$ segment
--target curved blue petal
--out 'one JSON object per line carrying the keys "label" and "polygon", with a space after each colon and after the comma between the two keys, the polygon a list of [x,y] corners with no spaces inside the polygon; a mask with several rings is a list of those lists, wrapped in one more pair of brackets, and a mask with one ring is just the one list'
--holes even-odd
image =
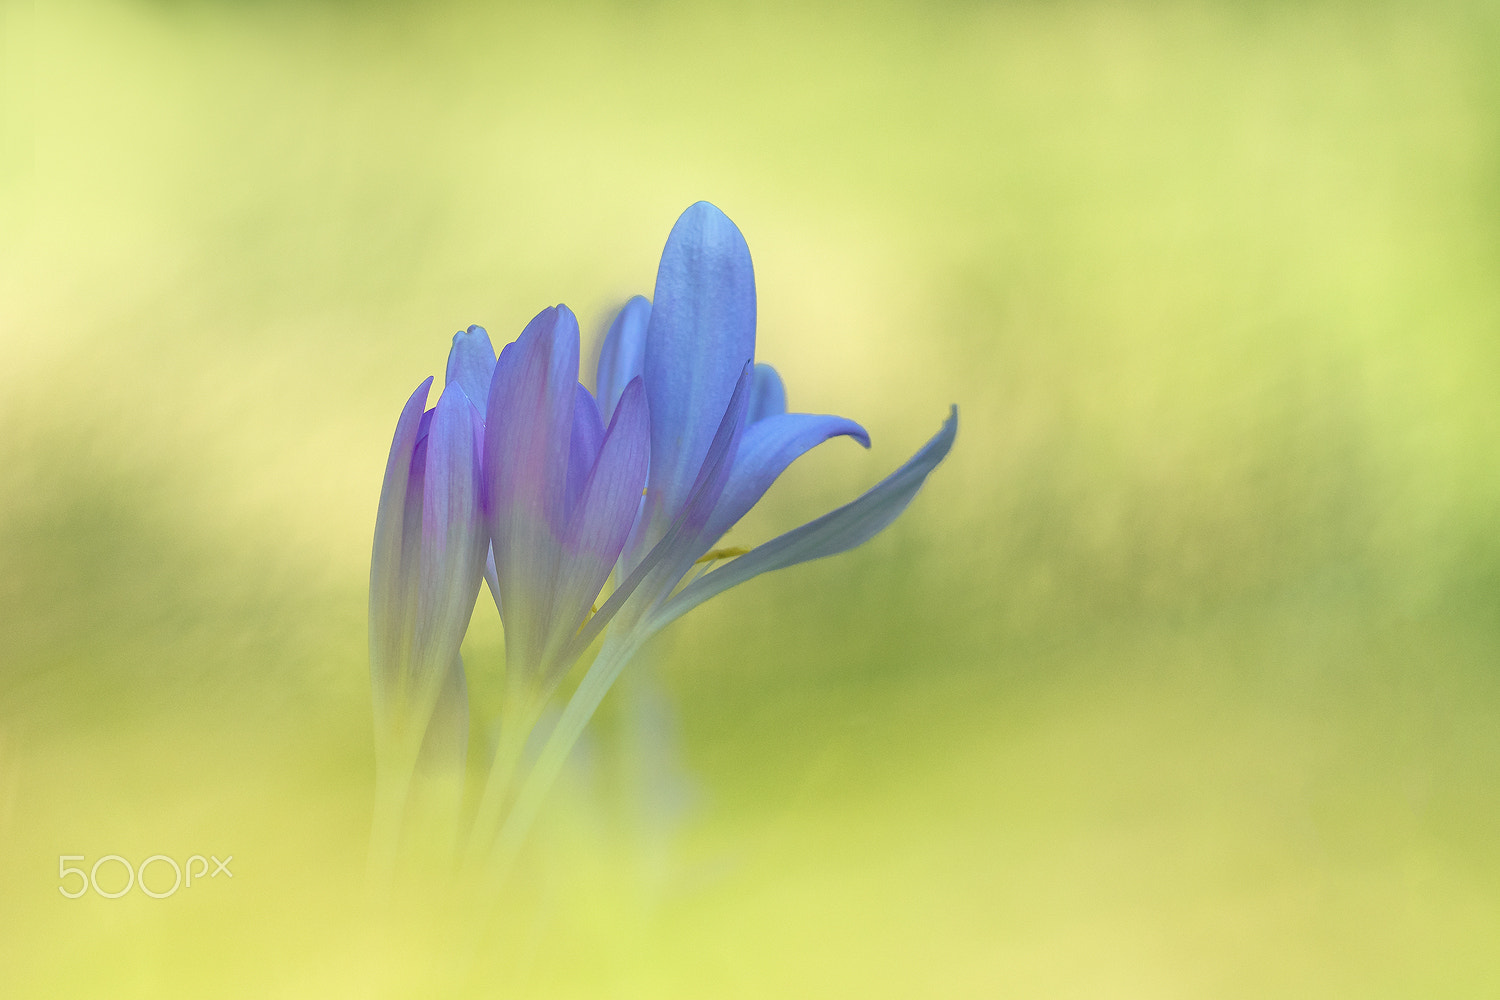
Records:
{"label": "curved blue petal", "polygon": [[747,420],[753,424],[767,417],[785,413],[787,409],[787,400],[784,385],[779,375],[771,365],[757,362],[754,367],[754,378]]}
{"label": "curved blue petal", "polygon": [[[649,423],[642,379],[636,378],[626,387],[572,515],[560,557],[553,598],[548,657],[558,652],[578,631],[615,564],[629,534],[637,512],[641,490],[646,477],[649,448]],[[572,661],[552,662],[554,672],[565,671]]]}
{"label": "curved blue petal", "polygon": [[457,383],[446,387],[436,406],[426,442],[427,450],[423,477],[418,585],[413,645],[413,674],[422,679],[435,678],[453,664],[470,619],[484,569],[486,533],[483,528],[480,501],[479,448],[475,439],[471,403]]}
{"label": "curved blue petal", "polygon": [[647,330],[644,375],[651,416],[651,465],[648,484],[660,511],[670,520],[683,507],[745,366],[753,359],[756,315],[753,269],[747,245],[739,230],[717,207],[701,201],[685,211],[672,228],[660,262]]}
{"label": "curved blue petal", "polygon": [[567,479],[564,508],[570,518],[585,483],[598,458],[605,432],[594,398],[582,384],[577,384],[570,437]]}
{"label": "curved blue petal", "polygon": [[490,385],[496,360],[495,352],[485,329],[476,325],[472,325],[454,335],[445,373],[445,386],[457,382],[476,410],[483,414],[487,406]]}
{"label": "curved blue petal", "polygon": [[612,419],[614,410],[625,387],[632,379],[643,374],[647,326],[651,309],[650,301],[642,296],[635,296],[622,307],[611,324],[602,346],[597,368],[596,390],[602,418],[606,421]]}
{"label": "curved blue petal", "polygon": [[369,641],[372,677],[377,700],[391,691],[404,656],[405,587],[401,572],[404,527],[413,456],[423,418],[425,402],[433,380],[429,376],[409,397],[398,419],[389,453],[377,511],[371,563],[369,613]]}
{"label": "curved blue petal", "polygon": [[957,431],[957,410],[954,406],[939,433],[900,468],[856,500],[760,546],[691,583],[663,605],[651,621],[651,628],[660,628],[710,598],[762,573],[846,551],[863,543],[890,524],[910,503],[931,471],[942,461],[952,446]]}
{"label": "curved blue petal", "polygon": [[525,664],[538,665],[543,650],[559,544],[566,527],[565,494],[576,393],[579,337],[576,319],[564,305],[542,311],[514,342],[506,346],[498,359],[488,401],[483,465],[484,505],[494,549],[499,590],[503,598],[508,655]]}
{"label": "curved blue petal", "polygon": [[701,538],[701,546],[705,550],[751,509],[771,485],[792,462],[812,448],[835,436],[848,435],[868,449],[870,443],[868,433],[858,424],[841,416],[780,413],[750,424],[744,431],[730,476]]}

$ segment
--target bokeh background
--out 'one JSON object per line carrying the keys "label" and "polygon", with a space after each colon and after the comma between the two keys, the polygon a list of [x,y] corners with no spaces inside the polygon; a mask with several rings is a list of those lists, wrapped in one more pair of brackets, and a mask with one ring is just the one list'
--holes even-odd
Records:
{"label": "bokeh background", "polygon": [[[559,3],[534,4],[7,0],[0,13],[0,993],[7,997],[677,996],[688,997],[1480,997],[1500,989],[1500,10],[1470,2]],[[958,446],[901,522],[861,551],[755,580],[675,625],[633,695],[661,725],[644,750],[614,698],[542,830],[498,932],[465,959],[463,921],[434,890],[374,915],[361,890],[372,777],[364,624],[369,545],[384,456],[400,403],[471,321],[506,341],[542,306],[564,300],[596,331],[629,294],[650,291],[660,246],[678,212],[699,197],[717,202],[745,231],[758,268],[760,358],[781,368],[795,408],[852,415],[872,431],[871,452],[837,441],[801,460],[733,540],[756,542],[854,496],[903,460],[960,403]],[[233,874],[164,900],[59,896],[57,856],[234,854]],[[466,649],[480,701],[503,644],[483,598]]]}

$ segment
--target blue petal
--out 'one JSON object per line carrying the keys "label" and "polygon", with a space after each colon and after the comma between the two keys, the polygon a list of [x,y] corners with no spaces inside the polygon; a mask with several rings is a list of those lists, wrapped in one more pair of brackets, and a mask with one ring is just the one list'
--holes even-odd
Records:
{"label": "blue petal", "polygon": [[[616,562],[634,523],[647,470],[649,447],[649,423],[642,381],[639,377],[627,385],[571,518],[554,588],[548,657],[555,655],[577,633]],[[572,661],[552,663],[555,677],[565,670]]]}
{"label": "blue petal", "polygon": [[569,449],[567,481],[564,506],[570,517],[586,481],[598,457],[605,433],[598,409],[593,397],[581,383],[576,388]]}
{"label": "blue petal", "polygon": [[454,334],[445,372],[445,386],[457,382],[474,407],[482,414],[486,410],[491,381],[496,360],[495,352],[485,329],[476,325],[470,325],[467,330]]}
{"label": "blue petal", "polygon": [[471,404],[462,389],[455,384],[446,387],[435,409],[426,445],[419,561],[419,586],[416,605],[413,672],[425,683],[440,676],[454,662],[470,619],[484,569],[486,535],[483,528],[480,501],[479,446],[474,436]]}
{"label": "blue petal", "polygon": [[754,378],[748,416],[749,422],[753,424],[767,417],[785,413],[787,409],[787,401],[784,385],[779,375],[771,365],[757,362],[754,367]]}
{"label": "blue petal", "polygon": [[647,331],[644,372],[651,417],[651,448],[650,489],[667,518],[674,517],[684,504],[742,372],[754,353],[756,310],[753,270],[748,248],[741,233],[723,213],[706,202],[698,202],[681,215],[668,238],[659,267]]}
{"label": "blue petal", "polygon": [[955,405],[939,433],[900,468],[856,500],[794,530],[776,538],[698,579],[669,600],[651,620],[651,627],[660,628],[713,596],[763,573],[813,559],[836,554],[858,546],[888,526],[911,502],[928,475],[950,451],[957,429],[957,409]]}
{"label": "blue petal", "polygon": [[377,699],[390,691],[404,659],[403,620],[406,614],[401,568],[404,526],[412,461],[432,379],[428,378],[412,393],[399,416],[390,449],[377,511],[371,563],[369,617],[369,639],[372,676]]}
{"label": "blue petal", "polygon": [[847,435],[869,448],[869,436],[859,424],[839,416],[781,413],[749,425],[744,431],[730,476],[701,540],[702,548],[706,549],[755,505],[771,485],[792,462],[812,448],[835,436]]}
{"label": "blue petal", "polygon": [[634,378],[643,374],[647,326],[651,308],[649,300],[642,296],[636,296],[629,300],[620,310],[613,321],[602,345],[597,370],[596,387],[598,401],[603,419],[610,420],[626,385]]}
{"label": "blue petal", "polygon": [[541,662],[559,543],[566,528],[565,494],[576,394],[579,335],[575,317],[564,305],[539,313],[515,342],[504,347],[497,363],[488,402],[483,467],[485,507],[494,548],[499,587],[504,603],[508,658],[534,666]]}

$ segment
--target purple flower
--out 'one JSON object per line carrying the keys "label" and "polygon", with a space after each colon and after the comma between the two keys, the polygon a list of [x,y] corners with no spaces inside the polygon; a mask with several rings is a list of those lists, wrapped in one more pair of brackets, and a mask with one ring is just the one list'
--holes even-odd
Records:
{"label": "purple flower", "polygon": [[645,497],[621,566],[623,583],[574,640],[573,648],[584,646],[618,614],[638,636],[652,634],[702,602],[761,573],[857,547],[890,524],[911,501],[929,473],[947,455],[957,431],[956,406],[937,435],[899,469],[855,501],[756,548],[728,551],[739,556],[678,588],[693,569],[704,561],[723,534],[746,514],[793,461],[819,443],[846,435],[869,447],[869,437],[859,424],[839,416],[787,412],[785,386],[771,365],[753,363],[756,308],[753,271],[747,245],[736,226],[713,205],[699,201],[681,216],[669,236],[658,273],[654,307],[640,296],[627,303],[610,328],[601,353],[597,382],[604,407],[636,378],[643,378],[650,411],[650,469]]}
{"label": "purple flower", "polygon": [[[756,311],[753,271],[747,245],[736,226],[714,206],[701,201],[682,214],[669,236],[658,271],[654,304],[633,298],[614,320],[603,346],[597,375],[598,401],[576,385],[576,324],[564,309],[544,311],[501,356],[491,389],[485,451],[486,500],[506,614],[507,644],[517,643],[526,669],[565,670],[606,627],[605,644],[570,701],[501,829],[491,876],[507,867],[566,755],[621,669],[648,638],[698,604],[761,573],[851,549],[885,528],[902,512],[953,444],[958,422],[955,406],[939,432],[906,463],[858,499],[751,550],[712,551],[722,534],[747,513],[791,462],[824,440],[844,435],[870,446],[861,426],[843,417],[787,412],[784,386],[772,367],[754,363]],[[629,435],[596,505],[568,499],[596,450],[601,416],[611,419],[610,435]],[[596,614],[587,612],[617,555],[620,582]],[[699,577],[691,574],[722,556],[734,556]],[[649,475],[643,438],[649,433]],[[523,630],[512,637],[513,618]]]}
{"label": "purple flower", "polygon": [[378,813],[372,860],[384,866],[393,852],[414,769],[420,765],[461,775],[467,742],[468,710],[465,678],[459,650],[470,619],[484,567],[487,537],[480,510],[480,450],[484,426],[464,387],[465,361],[480,341],[489,350],[484,330],[473,327],[455,336],[445,389],[434,408],[423,411],[432,380],[425,379],[404,405],[394,433],[377,512],[370,576],[369,641],[378,769]]}
{"label": "purple flower", "polygon": [[578,382],[579,330],[575,317],[565,305],[544,309],[499,355],[488,390],[482,466],[483,506],[493,553],[493,584],[506,633],[506,666],[499,741],[471,836],[471,857],[477,861],[492,841],[526,738],[550,694],[583,649],[574,642],[619,557],[637,515],[647,468],[649,429],[643,379],[631,378],[611,401],[607,428],[593,396]]}
{"label": "purple flower", "polygon": [[646,475],[649,436],[645,392],[639,376],[626,383],[613,405],[607,429],[594,398],[578,381],[579,333],[577,321],[565,305],[543,310],[499,356],[489,394],[483,462],[484,503],[494,555],[506,634],[508,672],[537,681],[549,690],[572,662],[559,656],[578,633],[615,564],[635,520]]}

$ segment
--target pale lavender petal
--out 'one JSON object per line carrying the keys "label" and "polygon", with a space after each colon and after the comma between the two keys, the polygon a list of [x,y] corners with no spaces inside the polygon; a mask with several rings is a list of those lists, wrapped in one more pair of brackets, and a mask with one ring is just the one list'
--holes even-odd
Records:
{"label": "pale lavender petal", "polygon": [[753,269],[747,245],[739,230],[717,207],[701,201],[684,212],[670,233],[661,259],[648,324],[644,372],[651,417],[651,463],[649,488],[660,511],[670,520],[683,507],[742,372],[754,356],[756,309]]}
{"label": "pale lavender petal", "polygon": [[747,427],[741,440],[731,474],[702,538],[704,551],[753,507],[771,485],[792,462],[815,446],[835,436],[848,435],[868,449],[869,437],[859,424],[839,416],[783,413],[767,417]]}
{"label": "pale lavender petal", "polygon": [[403,527],[405,521],[412,460],[432,379],[428,378],[411,394],[398,419],[389,454],[377,512],[371,564],[369,615],[369,640],[372,676],[377,697],[382,697],[391,690],[403,658],[404,648],[401,638],[405,613],[401,572]]}
{"label": "pale lavender petal", "polygon": [[955,405],[939,433],[900,468],[855,501],[764,544],[698,579],[665,603],[649,624],[658,629],[710,598],[759,574],[845,551],[868,540],[891,523],[913,499],[928,475],[949,452],[957,431],[957,409]]}
{"label": "pale lavender petal", "polygon": [[[575,636],[614,566],[633,523],[647,469],[649,449],[649,424],[643,382],[639,377],[630,382],[622,394],[596,464],[591,470],[571,519],[556,578],[549,658]],[[554,672],[566,670],[570,663],[553,663]]]}
{"label": "pale lavender petal", "polygon": [[605,434],[605,430],[594,398],[582,384],[577,384],[576,389],[569,450],[567,482],[565,497],[565,510],[570,518],[586,481],[596,462]]}
{"label": "pale lavender petal", "polygon": [[603,419],[611,420],[620,396],[629,382],[643,373],[647,326],[651,308],[649,300],[642,296],[635,296],[622,307],[614,319],[604,340],[598,362],[596,383],[597,397]]}
{"label": "pale lavender petal", "polygon": [[569,449],[575,410],[579,336],[575,317],[564,305],[541,312],[512,344],[505,346],[497,363],[488,402],[483,466],[484,504],[494,549],[498,583],[504,603],[508,655],[518,663],[539,664],[543,652],[558,551],[566,525],[565,500]]}
{"label": "pale lavender petal", "polygon": [[447,669],[456,658],[473,609],[484,568],[485,540],[480,504],[479,456],[473,432],[472,407],[462,389],[456,384],[446,387],[435,409],[428,437],[424,475],[419,560],[420,587],[417,592],[413,673],[421,680]]}
{"label": "pale lavender petal", "polygon": [[457,382],[475,408],[483,415],[487,405],[490,385],[496,360],[495,352],[487,333],[483,327],[472,325],[454,335],[445,373],[445,386]]}
{"label": "pale lavender petal", "polygon": [[434,410],[429,410],[423,416],[422,431],[413,450],[409,471],[402,530],[402,543],[400,569],[401,590],[399,598],[405,618],[401,643],[409,670],[411,658],[410,654],[416,610],[417,592],[420,585],[420,554],[422,546],[423,511],[425,496],[425,475],[430,441],[427,431]]}
{"label": "pale lavender petal", "polygon": [[779,375],[771,365],[757,362],[754,367],[754,378],[748,416],[748,421],[753,424],[767,417],[785,413],[787,409],[787,400],[784,385]]}

